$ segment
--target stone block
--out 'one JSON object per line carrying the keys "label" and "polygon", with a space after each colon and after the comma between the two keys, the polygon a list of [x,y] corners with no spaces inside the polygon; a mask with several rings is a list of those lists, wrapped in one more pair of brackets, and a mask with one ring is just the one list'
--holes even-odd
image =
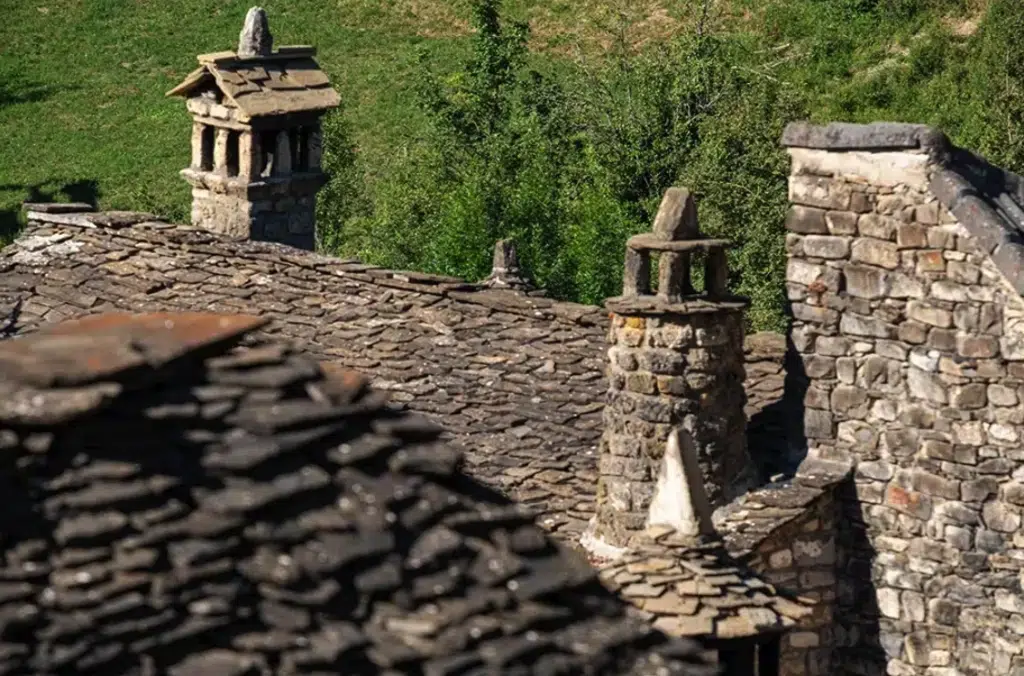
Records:
{"label": "stone block", "polygon": [[910,396],[937,404],[946,404],[948,400],[947,387],[938,376],[910,365],[907,374],[907,380]]}
{"label": "stone block", "polygon": [[839,270],[822,265],[818,265],[796,258],[790,258],[787,264],[787,281],[810,287],[816,294],[828,290],[834,292],[838,291],[840,275]]}
{"label": "stone block", "polygon": [[927,225],[937,225],[939,222],[939,205],[936,201],[922,205],[918,205],[915,209],[914,220],[919,223]]}
{"label": "stone block", "polygon": [[804,417],[804,433],[808,438],[823,439],[829,439],[833,438],[833,416],[827,411],[822,411],[814,409],[806,409]]}
{"label": "stone block", "polygon": [[921,275],[931,273],[941,273],[945,271],[946,267],[946,260],[942,251],[932,250],[922,250],[916,252],[916,263],[915,270],[917,274]]}
{"label": "stone block", "polygon": [[789,179],[789,201],[795,204],[833,210],[849,210],[851,201],[851,189],[842,182],[822,177],[809,175],[791,175]]}
{"label": "stone block", "polygon": [[897,338],[902,341],[915,345],[924,343],[928,337],[928,327],[922,324],[916,322],[908,321],[900,324],[897,331]]}
{"label": "stone block", "polygon": [[854,241],[851,247],[851,260],[892,270],[898,268],[900,264],[899,251],[894,243],[870,238],[862,238]]}
{"label": "stone block", "polygon": [[987,402],[987,389],[984,383],[974,383],[968,385],[953,387],[950,392],[950,405],[958,409],[979,409],[984,407]]}
{"label": "stone block", "polygon": [[799,204],[794,204],[790,206],[784,225],[789,232],[806,235],[811,234],[825,235],[830,233],[825,218],[825,209],[810,207]]}
{"label": "stone block", "polygon": [[999,342],[994,336],[982,336],[966,334],[960,334],[956,335],[956,350],[958,354],[964,357],[975,359],[981,359],[992,358],[999,354]]}
{"label": "stone block", "polygon": [[840,259],[848,257],[850,253],[850,246],[851,238],[847,237],[840,237],[828,235],[806,235],[803,241],[803,247],[805,255],[809,257],[828,259]]}
{"label": "stone block", "polygon": [[929,330],[926,345],[929,349],[947,352],[954,350],[956,345],[956,332],[948,329],[934,328]]}
{"label": "stone block", "polygon": [[893,619],[899,619],[900,613],[899,590],[888,588],[879,588],[876,592],[876,597],[879,610],[882,616]]}
{"label": "stone block", "polygon": [[791,310],[795,319],[802,321],[828,325],[833,324],[838,320],[839,316],[836,311],[825,307],[809,305],[805,303],[792,303]]}
{"label": "stone block", "polygon": [[888,281],[889,273],[880,268],[862,265],[850,264],[844,268],[843,273],[845,280],[846,291],[849,295],[861,298],[871,299],[885,297],[888,291]]}
{"label": "stone block", "polygon": [[940,328],[950,328],[953,324],[953,317],[951,312],[934,306],[926,302],[914,300],[908,302],[907,307],[907,317],[912,320],[928,325]]}
{"label": "stone block", "polygon": [[859,214],[847,211],[828,211],[825,215],[825,220],[828,231],[831,235],[848,236],[857,235],[857,226]]}
{"label": "stone block", "polygon": [[947,263],[947,271],[950,281],[962,284],[973,285],[978,283],[980,279],[980,268],[972,263],[960,261],[951,261]]}
{"label": "stone block", "polygon": [[898,272],[894,272],[889,274],[889,287],[887,295],[891,298],[895,299],[912,298],[923,298],[925,295],[925,287],[922,281],[908,275]]}
{"label": "stone block", "polygon": [[869,403],[867,393],[860,388],[844,385],[838,385],[833,390],[830,398],[831,410],[837,413],[841,413],[851,417],[855,417],[859,418],[865,416],[867,412]]}
{"label": "stone block", "polygon": [[1012,533],[1017,531],[1021,525],[1021,518],[1019,510],[1015,507],[1000,501],[990,501],[985,504],[982,509],[982,515],[985,525],[991,530],[1004,533]]}
{"label": "stone block", "polygon": [[849,339],[841,336],[834,337],[826,336],[820,336],[815,343],[815,350],[819,355],[838,357],[847,355],[851,348],[851,343]]}
{"label": "stone block", "polygon": [[921,225],[913,223],[902,223],[897,226],[896,240],[897,246],[901,249],[922,249],[928,247],[927,228]]}
{"label": "stone block", "polygon": [[863,237],[868,237],[885,240],[895,240],[898,222],[893,219],[883,215],[875,213],[868,213],[860,216],[858,223],[858,233]]}
{"label": "stone block", "polygon": [[1015,406],[1018,402],[1018,395],[1016,389],[997,384],[988,385],[988,401],[995,406]]}
{"label": "stone block", "polygon": [[849,335],[890,339],[896,337],[898,327],[887,323],[875,317],[867,317],[853,314],[848,312],[843,314],[840,321],[840,332]]}
{"label": "stone block", "polygon": [[968,300],[970,287],[952,282],[947,280],[939,280],[932,283],[930,287],[929,297],[938,300],[954,302],[964,302]]}

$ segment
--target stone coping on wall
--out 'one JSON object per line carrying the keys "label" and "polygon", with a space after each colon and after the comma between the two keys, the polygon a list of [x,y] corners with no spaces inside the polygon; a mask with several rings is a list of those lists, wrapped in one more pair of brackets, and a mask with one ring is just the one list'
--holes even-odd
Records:
{"label": "stone coping on wall", "polygon": [[758,546],[782,528],[805,517],[809,506],[834,491],[839,484],[848,478],[853,470],[852,465],[808,456],[800,465],[794,477],[770,483],[748,493],[715,512],[715,526],[722,534],[729,552],[741,560],[747,560]]}
{"label": "stone coping on wall", "polygon": [[801,122],[789,124],[783,133],[782,144],[789,148],[803,148],[836,152],[920,151],[928,154],[934,165],[928,188],[970,233],[981,250],[992,258],[994,264],[1018,293],[1024,294],[1024,178],[990,163],[975,153],[955,146],[943,132],[924,125],[889,123],[858,124],[836,123],[823,126]]}
{"label": "stone coping on wall", "polygon": [[638,609],[638,615],[651,622],[657,628],[671,635],[723,640],[766,637],[786,631],[811,612],[810,607],[799,599],[787,598],[754,572],[731,557],[718,537],[693,538],[684,536],[667,527],[652,527],[642,536],[635,539],[622,557],[602,567],[600,575],[607,585]]}
{"label": "stone coping on wall", "polygon": [[388,409],[385,398],[356,373],[326,371],[285,342],[263,340],[256,332],[267,320],[235,314],[187,313],[136,314],[112,313],[67,322],[0,343],[0,484],[5,492],[2,525],[0,673],[204,674],[389,673],[546,673],[563,670],[600,674],[710,676],[693,643],[671,639],[631,616],[629,607],[605,588],[582,557],[561,547],[506,497],[460,474],[457,451],[439,442],[437,426],[408,413]]}

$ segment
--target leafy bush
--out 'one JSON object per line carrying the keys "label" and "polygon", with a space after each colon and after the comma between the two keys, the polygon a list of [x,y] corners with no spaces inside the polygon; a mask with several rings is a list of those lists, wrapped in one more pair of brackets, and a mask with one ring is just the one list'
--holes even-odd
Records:
{"label": "leafy bush", "polygon": [[870,121],[885,119],[930,123],[946,129],[956,141],[1012,168],[1024,169],[1024,41],[1024,6],[1017,0],[993,0],[976,34],[954,34],[948,21],[969,9],[967,0],[798,0],[748,4],[758,11],[748,31],[691,33],[638,50],[620,40],[600,62],[557,62],[529,54],[527,25],[502,19],[500,0],[471,0],[474,33],[464,62],[453,70],[424,55],[416,95],[429,121],[428,130],[414,138],[377,173],[387,176],[363,195],[359,164],[340,115],[327,124],[327,167],[337,175],[323,195],[320,222],[337,228],[323,237],[324,248],[390,267],[405,267],[478,279],[488,274],[492,243],[505,237],[516,240],[527,275],[557,297],[595,304],[619,293],[625,239],[649,228],[665,188],[681,184],[697,194],[702,231],[736,241],[730,254],[732,290],[751,297],[750,329],[784,329],[784,224],[788,159],[777,142],[786,123],[795,119]]}

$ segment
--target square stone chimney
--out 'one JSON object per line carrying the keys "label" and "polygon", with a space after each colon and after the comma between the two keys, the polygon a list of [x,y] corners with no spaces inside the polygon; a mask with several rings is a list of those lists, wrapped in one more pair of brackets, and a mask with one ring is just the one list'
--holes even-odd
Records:
{"label": "square stone chimney", "polygon": [[306,46],[274,47],[265,11],[257,6],[248,11],[237,50],[199,55],[200,66],[167,95],[184,97],[193,120],[191,165],[180,173],[193,188],[192,225],[235,238],[279,242],[307,250],[315,249],[315,196],[328,177],[321,169],[322,139],[320,117],[341,103],[338,95],[314,59],[316,48]]}

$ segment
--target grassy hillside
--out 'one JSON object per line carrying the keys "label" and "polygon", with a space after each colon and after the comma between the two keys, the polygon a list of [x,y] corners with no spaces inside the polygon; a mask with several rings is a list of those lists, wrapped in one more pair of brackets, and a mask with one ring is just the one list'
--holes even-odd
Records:
{"label": "grassy hillside", "polygon": [[[9,231],[20,201],[31,198],[97,198],[103,207],[147,209],[180,219],[187,215],[188,191],[176,172],[188,162],[190,128],[182,100],[163,96],[196,66],[196,54],[234,48],[250,0],[205,1],[41,0],[6,3],[0,30],[0,110],[0,197],[1,227]],[[267,9],[277,44],[315,44],[321,63],[342,95],[361,153],[401,153],[401,140],[422,125],[422,117],[407,87],[416,78],[416,51],[422,47],[446,61],[463,47],[470,27],[456,3],[437,0],[267,0],[261,3]],[[554,52],[595,32],[589,23],[607,17],[606,3],[551,0],[525,0],[508,5],[511,12],[531,17],[537,32],[536,47]],[[655,20],[650,35],[663,35],[670,20]],[[649,3],[652,14],[660,17],[658,3]]]}
{"label": "grassy hillside", "polygon": [[[333,248],[381,263],[474,276],[488,263],[485,243],[509,234],[525,240],[527,268],[559,295],[595,303],[616,286],[622,238],[645,225],[664,185],[682,181],[698,190],[709,231],[737,238],[743,247],[733,255],[739,290],[755,296],[754,327],[780,327],[785,158],[776,147],[778,129],[789,119],[904,120],[941,125],[958,141],[1012,168],[1024,168],[1024,6],[1015,0],[505,0],[502,17],[529,23],[528,56],[516,78],[535,68],[540,88],[508,95],[508,124],[485,141],[458,140],[442,118],[474,95],[466,63],[475,48],[470,0],[265,0],[277,44],[313,43],[344,102],[344,128],[332,138],[351,141],[351,154],[342,160],[348,183],[331,187],[325,210]],[[22,200],[75,199],[99,203],[100,207],[147,210],[182,221],[188,217],[188,190],[176,173],[188,162],[190,126],[183,102],[163,95],[194,68],[197,53],[233,48],[250,0],[35,0],[6,3],[0,45],[0,241],[16,233]],[[447,114],[431,109],[421,90],[428,79]],[[468,168],[437,167],[457,156]],[[360,205],[357,210],[337,207],[338,199]],[[426,78],[424,60],[438,80]]]}

